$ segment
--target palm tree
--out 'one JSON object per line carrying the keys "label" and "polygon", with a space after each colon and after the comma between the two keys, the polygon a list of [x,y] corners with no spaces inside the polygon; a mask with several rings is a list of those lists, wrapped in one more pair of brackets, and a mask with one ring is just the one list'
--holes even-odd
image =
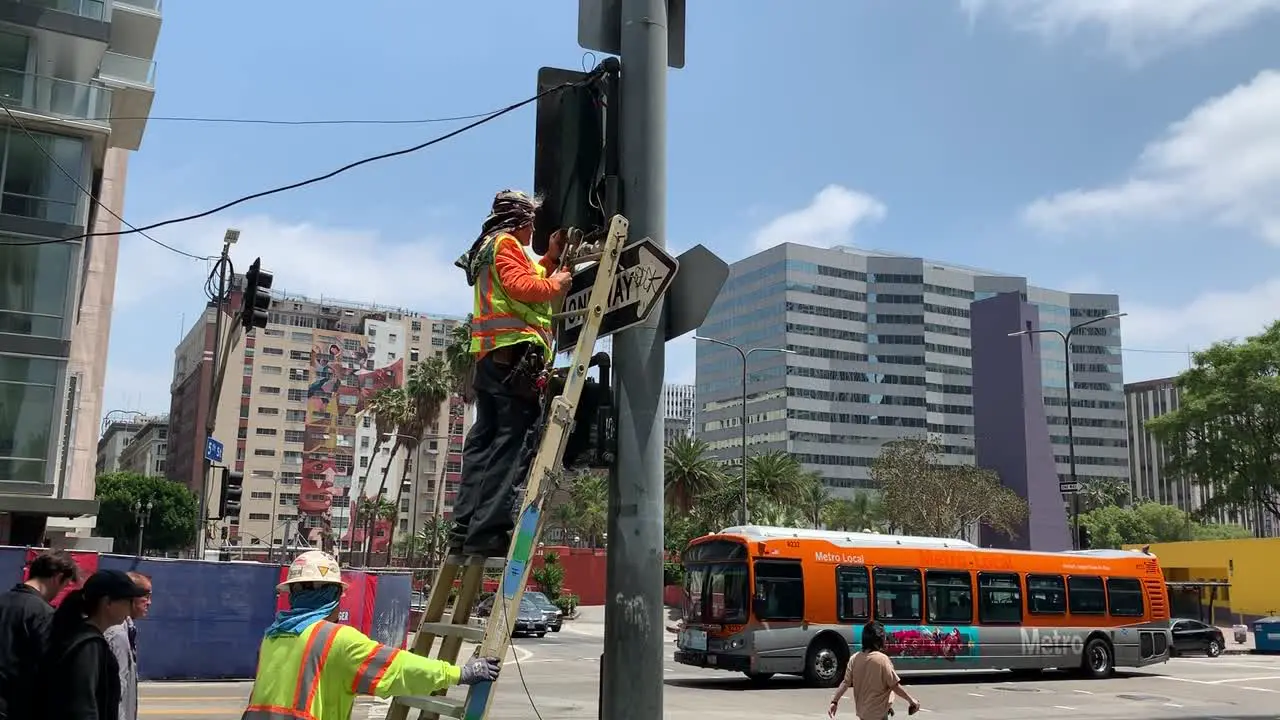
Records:
{"label": "palm tree", "polygon": [[687,513],[694,500],[712,491],[724,474],[720,462],[711,456],[709,445],[702,439],[681,435],[673,439],[664,449],[664,479],[665,493],[668,505],[683,513]]}
{"label": "palm tree", "polygon": [[825,513],[832,502],[832,494],[820,476],[814,473],[807,473],[807,481],[804,489],[799,498],[799,505],[804,509],[806,520],[816,530],[822,526]]}
{"label": "palm tree", "polygon": [[805,472],[799,462],[789,453],[782,451],[772,451],[747,458],[747,479],[749,492],[765,498],[795,498],[804,490],[807,481]]}
{"label": "palm tree", "polygon": [[867,530],[875,530],[881,527],[880,509],[878,501],[866,492],[858,492],[852,499],[840,498],[832,501],[826,510],[825,519],[829,528],[833,530],[856,532]]}
{"label": "palm tree", "polygon": [[591,542],[593,547],[598,546],[598,542],[603,536],[607,528],[608,496],[606,479],[601,475],[590,473],[584,473],[575,479],[570,489],[571,502],[574,514],[577,518],[576,527]]}
{"label": "palm tree", "polygon": [[445,357],[453,379],[453,392],[470,405],[474,400],[473,383],[474,379],[475,357],[471,350],[472,315],[468,314],[466,321],[455,326],[450,333],[449,343],[445,349]]}

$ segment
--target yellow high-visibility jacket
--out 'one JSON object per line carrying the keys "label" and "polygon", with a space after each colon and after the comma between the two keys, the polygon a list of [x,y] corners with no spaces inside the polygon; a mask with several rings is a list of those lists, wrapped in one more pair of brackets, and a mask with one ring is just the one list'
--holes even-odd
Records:
{"label": "yellow high-visibility jacket", "polygon": [[426,695],[459,683],[461,667],[378,643],[350,626],[321,621],[308,628],[299,635],[265,638],[261,646],[257,672],[248,706],[241,720],[348,720],[357,694],[385,697],[400,695]]}

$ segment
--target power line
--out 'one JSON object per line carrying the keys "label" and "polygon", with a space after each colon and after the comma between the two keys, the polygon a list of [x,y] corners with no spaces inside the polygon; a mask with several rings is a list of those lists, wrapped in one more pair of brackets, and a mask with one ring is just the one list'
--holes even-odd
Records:
{"label": "power line", "polygon": [[464,115],[427,118],[405,118],[401,119],[379,118],[321,119],[310,120],[230,117],[180,116],[111,116],[86,119],[102,122],[121,121],[173,122],[212,124],[287,126],[347,126],[416,125],[435,124],[483,118],[500,110],[495,110]]}
{"label": "power line", "polygon": [[[4,102],[0,99],[0,107],[8,117],[38,149],[43,156],[79,189],[86,197],[135,233],[141,234],[147,240],[174,253],[196,260],[211,260],[213,257],[199,256],[179,249],[155,239],[126,221],[122,216],[103,203],[73,175],[61,165]],[[65,242],[75,238],[18,242],[0,242],[0,245],[21,246],[50,244],[54,242]],[[109,235],[117,233],[98,233],[95,235]]]}
{"label": "power line", "polygon": [[596,81],[605,71],[598,70],[582,80],[565,83],[549,88],[535,95],[483,116],[476,120],[452,131],[413,146],[368,157],[349,163],[330,172],[290,184],[243,196],[206,211],[154,223],[138,228],[130,227],[129,231],[115,232],[87,233],[59,240],[51,239],[43,242],[73,241],[78,239],[101,236],[121,236],[134,233],[140,233],[171,225],[197,220],[250,201],[319,183],[366,164],[414,153],[455,137],[550,95],[572,87],[583,85]]}

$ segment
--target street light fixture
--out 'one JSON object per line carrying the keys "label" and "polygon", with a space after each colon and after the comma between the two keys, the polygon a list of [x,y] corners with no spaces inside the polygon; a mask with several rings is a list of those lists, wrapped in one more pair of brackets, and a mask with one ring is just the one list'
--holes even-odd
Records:
{"label": "street light fixture", "polygon": [[784,348],[760,347],[745,349],[735,344],[712,338],[694,335],[694,340],[708,342],[736,350],[742,358],[742,364],[741,399],[742,403],[741,420],[741,523],[745,526],[748,522],[747,449],[747,398],[748,376],[748,357],[755,352],[774,352],[788,354],[797,354],[796,351]]}
{"label": "street light fixture", "polygon": [[[1070,339],[1079,329],[1107,320],[1123,317],[1128,313],[1116,312],[1088,320],[1074,325],[1065,333],[1053,328],[1031,330],[1029,329],[1008,333],[1009,337],[1027,336],[1048,333],[1057,335],[1062,341],[1064,351],[1068,433],[1068,449],[1070,481],[1073,487],[1078,485],[1074,447],[1074,431],[1072,395]],[[1072,493],[1072,541],[1073,549],[1080,549],[1079,536],[1080,532],[1079,515],[1079,494],[1078,490]]]}
{"label": "street light fixture", "polygon": [[146,525],[154,506],[153,501],[149,499],[144,503],[140,500],[135,500],[134,507],[136,521],[138,525],[137,552],[137,556],[141,557],[143,553],[143,537]]}

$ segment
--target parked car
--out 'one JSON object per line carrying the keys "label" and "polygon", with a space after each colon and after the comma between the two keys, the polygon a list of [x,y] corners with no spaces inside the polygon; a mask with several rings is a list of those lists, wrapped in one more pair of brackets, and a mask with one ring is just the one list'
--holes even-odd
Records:
{"label": "parked car", "polygon": [[1186,653],[1203,653],[1209,657],[1216,657],[1220,655],[1225,647],[1224,635],[1220,629],[1197,620],[1189,619],[1175,619],[1171,624],[1173,645],[1172,650],[1174,655],[1180,655]]}
{"label": "parked car", "polygon": [[528,599],[544,613],[549,629],[553,632],[558,632],[562,629],[563,621],[563,612],[552,602],[548,596],[541,592],[531,591],[526,591],[523,596]]}
{"label": "parked car", "polygon": [[[549,629],[546,617],[543,611],[526,596],[522,596],[520,606],[512,630],[512,635],[530,635],[540,638],[545,636]],[[491,595],[480,602],[472,613],[477,617],[487,618],[491,615],[495,596]]]}

